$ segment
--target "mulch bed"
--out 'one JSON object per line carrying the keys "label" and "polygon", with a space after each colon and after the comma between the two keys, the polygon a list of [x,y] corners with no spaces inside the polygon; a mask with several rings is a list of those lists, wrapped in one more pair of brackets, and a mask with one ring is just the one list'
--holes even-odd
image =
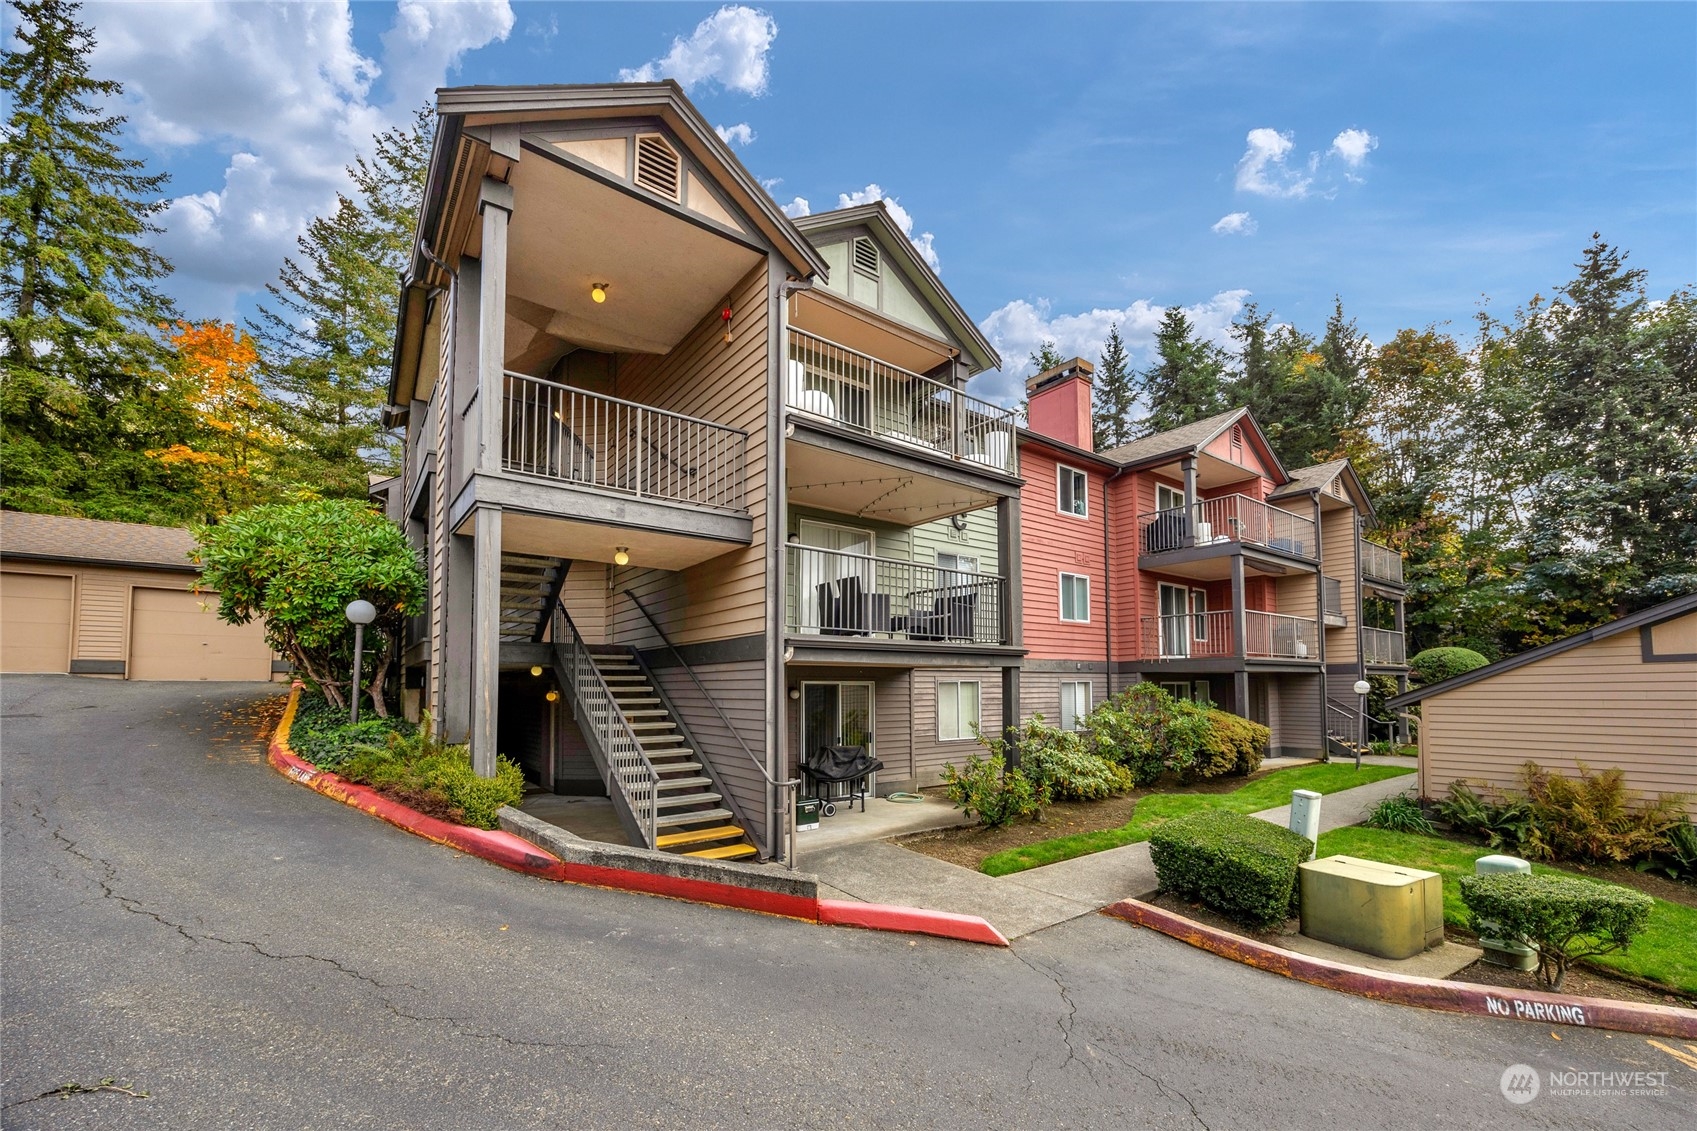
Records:
{"label": "mulch bed", "polygon": [[[1129,821],[1139,799],[1154,793],[1229,793],[1273,771],[1268,770],[1245,776],[1231,776],[1185,785],[1167,781],[1117,797],[1088,802],[1056,802],[1044,807],[1039,822],[1017,822],[991,830],[974,825],[915,834],[896,840],[902,847],[976,871],[986,857],[1005,850],[1077,833],[1119,828]],[[927,796],[946,801],[946,788],[939,786],[922,790]]]}

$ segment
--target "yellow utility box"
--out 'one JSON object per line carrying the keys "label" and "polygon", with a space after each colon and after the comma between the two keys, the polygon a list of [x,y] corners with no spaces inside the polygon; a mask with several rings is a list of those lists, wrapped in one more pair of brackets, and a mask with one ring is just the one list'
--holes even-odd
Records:
{"label": "yellow utility box", "polygon": [[1340,855],[1300,864],[1301,933],[1312,938],[1389,959],[1410,958],[1443,941],[1442,878],[1436,873]]}

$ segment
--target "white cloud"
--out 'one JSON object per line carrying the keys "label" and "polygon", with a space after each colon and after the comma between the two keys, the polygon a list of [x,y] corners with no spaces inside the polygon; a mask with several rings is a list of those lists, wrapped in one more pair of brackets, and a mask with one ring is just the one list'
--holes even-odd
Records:
{"label": "white cloud", "polygon": [[1312,182],[1316,160],[1311,158],[1305,170],[1291,168],[1286,161],[1294,146],[1292,135],[1269,128],[1255,128],[1247,134],[1247,149],[1237,165],[1236,186],[1238,190],[1271,197],[1300,198],[1307,195]]}
{"label": "white cloud", "polygon": [[1364,130],[1350,128],[1342,131],[1334,138],[1330,152],[1338,156],[1351,168],[1360,166],[1369,152],[1378,147],[1379,139]]}
{"label": "white cloud", "polygon": [[523,36],[536,42],[531,49],[537,53],[545,53],[549,51],[553,41],[559,35],[559,22],[557,14],[550,14],[546,24],[537,19],[528,20],[523,30]]}
{"label": "white cloud", "polygon": [[781,210],[787,216],[794,219],[811,215],[811,207],[808,200],[797,195],[788,203],[781,206]]}
{"label": "white cloud", "polygon": [[839,193],[837,208],[846,208],[867,204],[882,200],[891,218],[908,238],[921,258],[935,271],[940,271],[940,260],[935,249],[933,232],[923,232],[915,236],[913,217],[894,197],[888,194],[876,183],[870,183],[863,189],[853,193]]}
{"label": "white cloud", "polygon": [[514,22],[507,0],[487,0],[451,5],[402,0],[381,42],[380,61],[355,47],[352,10],[347,2],[302,4],[229,4],[197,0],[168,6],[98,3],[87,9],[99,40],[90,63],[96,74],[123,82],[126,94],[118,110],[128,115],[138,141],[165,151],[194,146],[229,154],[220,186],[176,184],[179,190],[196,189],[172,200],[161,219],[160,247],[178,269],[169,285],[191,316],[232,316],[238,294],[259,290],[272,279],[310,219],[329,210],[346,183],[344,168],[382,129],[406,121],[469,51],[508,35]]}
{"label": "white cloud", "polygon": [[[1110,327],[1117,325],[1134,367],[1146,366],[1152,358],[1155,336],[1166,308],[1142,298],[1121,309],[1096,309],[1074,314],[1054,314],[1046,301],[1013,300],[979,322],[982,330],[1004,359],[1004,368],[974,377],[973,393],[1006,405],[1017,404],[1024,394],[1024,379],[1033,375],[1027,359],[1044,341],[1051,341],[1062,357],[1080,356],[1094,362],[1099,356]],[[1239,289],[1220,292],[1205,302],[1182,308],[1200,337],[1231,349],[1230,327],[1251,292]]]}
{"label": "white cloud", "polygon": [[714,126],[715,131],[724,143],[745,146],[753,142],[756,136],[751,126],[745,122],[741,122],[728,127],[724,126]]}
{"label": "white cloud", "polygon": [[1258,224],[1246,210],[1227,214],[1211,226],[1211,231],[1218,235],[1251,235],[1256,232]]}
{"label": "white cloud", "polygon": [[727,89],[757,96],[766,92],[769,76],[768,54],[779,31],[775,20],[766,12],[740,5],[726,5],[698,24],[688,39],[675,38],[667,55],[634,68],[620,69],[619,79],[628,82],[652,82],[671,77],[687,89],[713,81]]}

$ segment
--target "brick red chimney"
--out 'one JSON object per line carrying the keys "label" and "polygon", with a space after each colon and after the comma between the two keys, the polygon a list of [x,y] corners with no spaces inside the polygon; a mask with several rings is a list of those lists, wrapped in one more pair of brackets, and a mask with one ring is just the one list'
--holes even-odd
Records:
{"label": "brick red chimney", "polygon": [[1094,365],[1081,358],[1074,358],[1031,378],[1026,383],[1028,399],[1028,427],[1032,431],[1084,450],[1093,450],[1092,392]]}

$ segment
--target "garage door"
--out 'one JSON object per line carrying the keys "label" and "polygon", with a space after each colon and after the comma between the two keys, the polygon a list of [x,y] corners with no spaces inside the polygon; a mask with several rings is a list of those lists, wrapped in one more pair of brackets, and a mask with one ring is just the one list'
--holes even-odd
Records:
{"label": "garage door", "polygon": [[270,653],[264,640],[263,624],[255,622],[242,626],[232,626],[217,618],[217,594],[160,589],[134,588],[128,675],[131,680],[198,680],[261,681],[270,679]]}
{"label": "garage door", "polygon": [[69,666],[72,614],[72,581],[70,577],[5,572],[0,574],[0,671],[11,673],[49,672],[65,674]]}

